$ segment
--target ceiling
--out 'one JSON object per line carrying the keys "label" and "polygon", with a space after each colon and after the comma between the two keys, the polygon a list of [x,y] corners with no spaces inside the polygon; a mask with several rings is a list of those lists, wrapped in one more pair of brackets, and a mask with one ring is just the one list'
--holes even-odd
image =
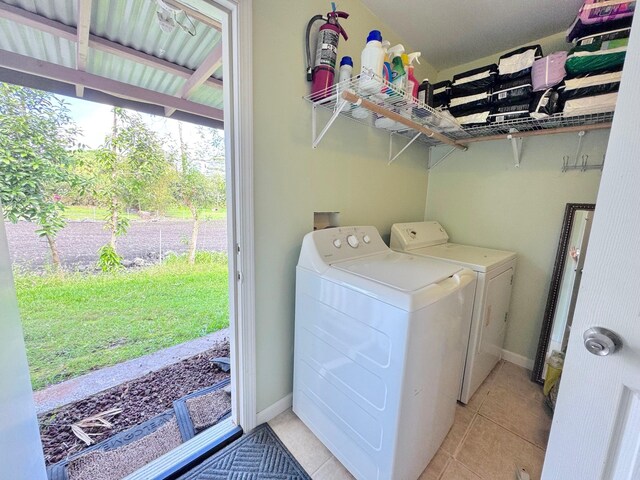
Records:
{"label": "ceiling", "polygon": [[475,60],[566,30],[574,19],[583,1],[578,0],[405,0],[399,3],[386,0],[363,0],[370,10],[396,32],[400,33],[407,43],[406,47],[422,52],[423,58],[438,70],[456,66]]}

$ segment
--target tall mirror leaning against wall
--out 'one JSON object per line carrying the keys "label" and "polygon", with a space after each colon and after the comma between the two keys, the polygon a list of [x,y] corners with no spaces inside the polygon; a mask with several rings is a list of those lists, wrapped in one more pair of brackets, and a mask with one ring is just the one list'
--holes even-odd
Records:
{"label": "tall mirror leaning against wall", "polygon": [[566,205],[558,247],[541,332],[535,364],[531,379],[544,385],[543,389],[549,407],[553,410],[559,387],[565,353],[570,332],[585,258],[595,205],[587,204],[570,203]]}

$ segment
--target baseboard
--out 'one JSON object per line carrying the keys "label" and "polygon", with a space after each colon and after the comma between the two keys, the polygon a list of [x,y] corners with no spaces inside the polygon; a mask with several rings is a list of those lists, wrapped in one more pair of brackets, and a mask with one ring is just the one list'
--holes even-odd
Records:
{"label": "baseboard", "polygon": [[289,394],[263,410],[257,413],[256,420],[257,425],[267,422],[273,418],[274,418],[291,407],[292,405],[292,393]]}
{"label": "baseboard", "polygon": [[532,371],[534,364],[534,360],[528,358],[523,356],[503,349],[502,352],[502,358],[504,360],[525,368]]}

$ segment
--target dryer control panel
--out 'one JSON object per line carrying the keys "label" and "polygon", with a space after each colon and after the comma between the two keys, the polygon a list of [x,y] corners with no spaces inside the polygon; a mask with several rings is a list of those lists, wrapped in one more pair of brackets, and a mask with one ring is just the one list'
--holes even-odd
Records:
{"label": "dryer control panel", "polygon": [[401,223],[392,225],[390,245],[393,250],[400,251],[404,251],[447,243],[449,237],[443,227],[436,221]]}
{"label": "dryer control panel", "polygon": [[334,263],[374,254],[388,252],[389,249],[382,239],[376,228],[372,226],[356,226],[352,227],[339,227],[315,231],[305,235],[298,265],[321,272]]}

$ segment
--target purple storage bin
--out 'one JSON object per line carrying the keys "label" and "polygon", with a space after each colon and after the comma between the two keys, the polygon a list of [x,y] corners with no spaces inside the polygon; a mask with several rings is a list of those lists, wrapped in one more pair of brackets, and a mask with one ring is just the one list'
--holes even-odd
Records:
{"label": "purple storage bin", "polygon": [[[580,10],[578,16],[580,21],[586,25],[597,23],[607,22],[633,16],[636,1],[589,0],[585,0],[583,5]],[[598,6],[602,4],[605,6]]]}
{"label": "purple storage bin", "polygon": [[553,53],[534,62],[532,69],[532,79],[533,91],[541,91],[552,87],[558,84],[565,78],[566,74],[565,65],[568,53],[563,51]]}
{"label": "purple storage bin", "polygon": [[609,29],[622,28],[622,26],[630,26],[635,8],[635,1],[613,0],[585,0],[584,3],[574,21],[567,31],[566,38],[567,42],[571,42],[575,39],[585,35],[589,35]]}

